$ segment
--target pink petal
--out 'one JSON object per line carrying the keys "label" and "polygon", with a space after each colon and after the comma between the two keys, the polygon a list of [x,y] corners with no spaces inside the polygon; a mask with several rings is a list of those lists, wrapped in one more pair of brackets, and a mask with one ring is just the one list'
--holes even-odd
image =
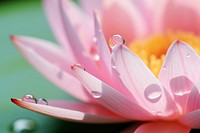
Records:
{"label": "pink petal", "polygon": [[139,105],[128,99],[128,98],[117,91],[115,90],[111,87],[100,80],[96,78],[82,69],[76,66],[72,66],[72,69],[75,73],[77,77],[88,91],[94,98],[105,107],[113,112],[114,112],[122,116],[131,119],[129,118],[136,120],[149,120],[154,119],[151,113],[150,113],[143,108]]}
{"label": "pink petal", "polygon": [[179,121],[183,124],[191,128],[200,128],[200,109],[187,113],[181,117]]}
{"label": "pink petal", "polygon": [[138,104],[145,108],[146,109],[157,115],[166,116],[171,119],[172,118],[168,115],[172,115],[176,116],[177,110],[176,104],[163,87],[159,81],[152,73],[142,61],[142,60],[129,50],[126,46],[122,45],[118,46],[116,46],[113,50],[112,62],[119,74],[119,76],[122,81],[127,88],[138,102]]}
{"label": "pink petal", "polygon": [[69,42],[72,50],[79,64],[85,65],[83,66],[90,71],[95,75],[99,75],[99,73],[95,64],[90,57],[88,52],[83,45],[83,44],[80,40],[77,34],[77,33],[76,29],[72,26],[72,24],[69,19],[68,14],[65,5],[67,5],[67,2],[64,0],[60,0],[60,6],[62,17],[64,22],[64,26],[66,33],[66,34],[68,37]]}
{"label": "pink petal", "polygon": [[102,68],[105,72],[105,74],[107,73],[111,75],[111,54],[107,44],[103,33],[98,21],[95,13],[94,12],[94,17],[95,31],[96,41],[99,51],[100,57],[101,67],[104,67]]}
{"label": "pink petal", "polygon": [[86,0],[81,0],[80,3],[84,10],[85,11],[92,16],[92,12],[95,10],[100,10],[101,12],[101,9],[102,5],[101,0],[94,0],[90,1]]}
{"label": "pink petal", "polygon": [[195,110],[200,109],[200,80],[199,80],[192,89],[189,95],[188,102],[187,100],[186,112],[190,112]]}
{"label": "pink petal", "polygon": [[175,41],[171,47],[169,49],[166,55],[166,58],[159,75],[160,80],[164,86],[170,93],[174,98],[180,105],[184,110],[188,97],[188,96],[194,85],[199,79],[200,74],[200,62],[199,57],[197,54],[190,46],[183,42],[179,41]]}
{"label": "pink petal", "polygon": [[61,49],[50,43],[49,42],[38,39],[28,37],[18,36],[12,36],[11,39],[21,53],[34,67],[48,79],[58,86],[66,91],[73,96],[84,101],[91,101],[90,95],[85,91],[80,83],[71,73],[71,69],[70,69],[68,60]]}
{"label": "pink petal", "polygon": [[148,123],[144,124],[137,128],[135,132],[133,133],[189,133],[190,130],[191,129],[185,126],[180,124],[181,123],[173,122],[150,122],[152,123]]}
{"label": "pink petal", "polygon": [[116,115],[107,110],[102,107],[98,105],[92,104],[85,104],[85,103],[61,101],[53,102],[50,101],[48,105],[37,104],[23,101],[18,99],[12,98],[11,101],[17,105],[23,108],[25,108],[36,112],[39,113],[54,117],[65,120],[72,121],[88,123],[115,123],[127,121],[127,120]]}
{"label": "pink petal", "polygon": [[148,29],[143,17],[138,10],[133,4],[131,0],[123,0],[125,1],[117,0],[107,0],[103,1],[102,18],[102,25],[106,38],[107,42],[109,39],[109,38],[115,34],[119,34],[126,38],[127,45],[128,44],[136,37],[141,37],[145,35],[146,34]]}
{"label": "pink petal", "polygon": [[[68,53],[69,55],[74,55],[73,54],[72,52],[69,44],[68,43],[67,37],[64,27],[64,25],[61,14],[60,13],[59,4],[59,0],[43,0],[43,4],[46,14],[47,17],[52,29],[55,36],[61,45],[65,48],[67,54]],[[72,56],[72,60],[73,58],[73,56]]]}
{"label": "pink petal", "polygon": [[[164,7],[162,8],[165,10],[161,11],[160,16],[156,16],[161,20],[157,22],[160,23],[161,23],[162,29],[163,30],[165,31],[171,29],[169,30],[182,31],[189,32],[197,34],[200,33],[200,24],[199,26],[200,20],[200,10],[198,5],[200,4],[200,1],[196,0],[187,0],[183,2],[180,0],[173,1],[173,0],[171,1],[167,1]],[[156,12],[157,11],[158,13],[158,10],[154,11]],[[181,24],[180,22],[181,19]]]}

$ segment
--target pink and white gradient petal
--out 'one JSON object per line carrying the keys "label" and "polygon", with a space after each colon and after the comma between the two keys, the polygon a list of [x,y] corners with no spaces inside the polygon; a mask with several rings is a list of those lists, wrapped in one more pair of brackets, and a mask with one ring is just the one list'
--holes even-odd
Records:
{"label": "pink and white gradient petal", "polygon": [[[43,0],[43,4],[44,8],[49,24],[50,24],[55,37],[56,37],[60,45],[61,44],[63,46],[67,54],[68,53],[70,54],[68,55],[73,55],[72,51],[69,44],[66,33],[64,27],[64,23],[62,19],[62,17],[60,13],[59,5],[59,1],[57,0]],[[74,59],[76,58],[72,57],[73,60],[76,60]],[[53,9],[55,10],[52,10]]]}
{"label": "pink and white gradient petal", "polygon": [[48,101],[48,105],[37,104],[23,101],[19,99],[12,98],[11,101],[17,105],[23,108],[25,108],[36,112],[39,113],[47,115],[61,119],[71,121],[81,122],[88,123],[115,123],[124,122],[128,120],[123,118],[122,118],[116,115],[102,107],[98,105],[94,104],[89,104],[77,102],[63,101]]}
{"label": "pink and white gradient petal", "polygon": [[122,94],[117,91],[102,81],[91,75],[81,68],[76,66],[72,66],[72,70],[75,72],[76,76],[80,81],[83,85],[94,98],[102,105],[106,108],[113,112],[114,112],[119,115],[120,115],[129,119],[138,120],[150,120],[155,119],[152,114],[140,106],[139,104],[135,103]]}
{"label": "pink and white gradient petal", "polygon": [[[98,53],[100,57],[100,60],[99,60],[101,64],[100,65],[100,66],[105,74],[108,74],[108,77],[111,77],[111,55],[108,45],[106,41],[102,30],[96,16],[96,13],[94,13],[94,20],[95,30],[96,44],[98,49]],[[105,75],[104,76],[105,78]]]}
{"label": "pink and white gradient petal", "polygon": [[134,39],[138,37],[142,37],[147,33],[148,29],[143,17],[139,12],[135,6],[133,4],[131,0],[127,0],[123,1],[119,0],[105,0],[101,2],[103,2],[102,9],[102,15],[101,13],[102,19],[102,25],[105,36],[107,41],[109,40],[109,38],[115,34],[119,34],[127,38],[126,39],[127,44],[128,44]]}
{"label": "pink and white gradient petal", "polygon": [[185,126],[180,124],[181,123],[175,122],[149,122],[151,123],[147,123],[143,124],[137,128],[135,132],[133,133],[189,133],[190,130],[191,129]]}
{"label": "pink and white gradient petal", "polygon": [[147,67],[139,57],[130,51],[125,45],[114,46],[112,58],[112,62],[119,74],[119,76],[122,81],[127,88],[132,94],[137,101],[139,105],[142,105],[142,107],[148,110],[156,113],[158,112],[162,114],[162,116],[168,116],[169,119],[173,119],[172,115],[170,118],[170,114],[176,116],[178,112],[176,105],[171,96],[170,97],[167,91],[163,88],[161,83],[160,82]]}
{"label": "pink and white gradient petal", "polygon": [[75,78],[71,72],[71,70],[66,58],[62,50],[60,50],[57,46],[50,43],[49,42],[34,38],[19,36],[11,36],[11,39],[17,48],[21,53],[29,62],[31,64],[41,73],[48,79],[56,85],[61,88],[68,93],[76,98],[87,102],[88,101],[94,101],[92,97],[83,89],[83,87],[79,81]]}
{"label": "pink and white gradient petal", "polygon": [[182,107],[183,111],[185,110],[186,103],[188,99],[189,93],[191,92],[192,88],[197,81],[199,80],[200,66],[200,62],[199,57],[197,54],[190,46],[183,42],[178,40],[173,43],[169,49],[166,55],[166,58],[164,62],[159,75],[159,79],[162,83],[163,85],[174,98],[177,103]]}

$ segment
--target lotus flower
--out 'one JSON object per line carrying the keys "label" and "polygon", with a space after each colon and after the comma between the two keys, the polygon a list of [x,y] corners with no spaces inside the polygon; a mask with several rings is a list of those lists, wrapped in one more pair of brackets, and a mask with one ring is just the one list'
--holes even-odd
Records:
{"label": "lotus flower", "polygon": [[[199,33],[199,18],[198,5],[189,1],[182,3],[182,1],[175,1],[159,0],[155,7],[152,1],[133,1],[129,0],[125,1],[116,0],[104,1],[90,1],[91,3],[85,1],[81,1],[82,9],[70,1],[60,0],[44,0],[44,6],[49,22],[58,41],[61,46],[55,45],[50,42],[30,37],[20,36],[11,36],[11,39],[17,48],[32,65],[48,79],[65,91],[80,100],[78,101],[54,101],[48,100],[48,105],[40,104],[36,104],[37,100],[32,95],[27,95],[21,99],[12,98],[11,101],[21,107],[43,114],[70,121],[93,123],[118,123],[132,121],[143,121],[144,123],[135,130],[127,129],[127,131],[138,133],[157,133],[165,132],[188,133],[191,128],[200,128],[200,83],[199,79],[200,75],[200,60],[197,53],[199,48],[199,41],[197,33]],[[94,12],[92,16],[92,12],[94,6],[96,9],[96,13],[101,20],[100,25]],[[183,39],[185,42],[177,40],[173,42],[169,49],[168,48],[171,43],[174,39]],[[107,44],[108,38],[110,38],[110,44]],[[126,37],[126,44],[125,42],[122,36]],[[94,31],[93,28],[93,17],[94,19]],[[117,33],[122,35],[113,35]],[[190,47],[186,42],[190,43]]]}

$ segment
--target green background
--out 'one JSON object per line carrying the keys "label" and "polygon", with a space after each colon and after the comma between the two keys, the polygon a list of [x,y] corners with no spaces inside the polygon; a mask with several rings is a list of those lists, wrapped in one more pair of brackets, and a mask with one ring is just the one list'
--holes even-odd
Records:
{"label": "green background", "polygon": [[63,132],[72,133],[70,132],[76,133],[80,132],[97,133],[116,133],[123,129],[130,124],[113,124],[107,125],[101,124],[97,125],[93,124],[85,124],[69,122],[56,119],[46,116],[35,113],[21,108],[13,104],[10,100],[11,97],[15,97],[20,98],[25,94],[34,94],[37,98],[41,97],[47,99],[55,99],[70,100],[74,100],[73,98],[52,84],[44,78],[36,71],[26,61],[19,53],[15,48],[11,42],[9,38],[10,35],[15,34],[25,35],[37,37],[56,42],[47,23],[42,7],[42,2],[39,0],[8,0],[4,2],[0,1],[0,133],[11,133],[10,127],[11,127],[13,121],[23,118],[33,119],[36,122],[37,126],[35,133],[65,133]]}
{"label": "green background", "polygon": [[55,133],[74,132],[72,133],[81,132],[117,132],[127,125],[125,124],[99,125],[91,124],[83,124],[64,121],[56,119],[46,116],[35,113],[21,108],[13,104],[10,100],[11,97],[21,98],[25,94],[34,94],[37,98],[41,97],[47,99],[54,99],[73,100],[73,98],[52,84],[44,78],[36,71],[27,62],[19,53],[11,42],[9,38],[10,35],[15,34],[25,35],[37,37],[53,41],[56,42],[47,23],[42,7],[42,2],[38,0],[26,0],[22,1],[18,0],[13,0],[4,2],[0,1],[0,133],[7,133],[11,132],[10,127],[13,121],[23,118],[33,119],[37,123],[37,128],[36,133]]}

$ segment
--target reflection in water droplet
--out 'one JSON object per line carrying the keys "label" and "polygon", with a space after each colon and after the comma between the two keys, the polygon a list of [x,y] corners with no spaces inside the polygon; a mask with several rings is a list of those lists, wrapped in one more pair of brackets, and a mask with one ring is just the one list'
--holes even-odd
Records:
{"label": "reflection in water droplet", "polygon": [[186,56],[189,58],[191,56],[189,52]]}
{"label": "reflection in water droplet", "polygon": [[110,38],[109,43],[110,47],[112,48],[117,45],[120,45],[125,44],[125,39],[120,35],[114,35]]}
{"label": "reflection in water droplet", "polygon": [[37,100],[34,96],[30,94],[27,94],[22,97],[22,101],[34,103],[37,103]]}
{"label": "reflection in water droplet", "polygon": [[102,94],[101,92],[95,91],[91,91],[92,96],[95,98],[100,98]]}
{"label": "reflection in water droplet", "polygon": [[48,105],[48,101],[47,100],[43,98],[39,98],[38,100],[38,104],[41,104]]}
{"label": "reflection in water droplet", "polygon": [[11,132],[16,133],[34,133],[36,131],[37,127],[36,122],[34,120],[28,119],[17,119],[19,120],[15,120],[11,125]]}
{"label": "reflection in water droplet", "polygon": [[95,37],[92,38],[93,43],[97,43],[97,38]]}
{"label": "reflection in water droplet", "polygon": [[158,101],[160,100],[158,99],[160,99],[162,94],[161,89],[157,84],[152,84],[150,85],[145,89],[144,94],[145,97],[149,102],[154,103]]}

